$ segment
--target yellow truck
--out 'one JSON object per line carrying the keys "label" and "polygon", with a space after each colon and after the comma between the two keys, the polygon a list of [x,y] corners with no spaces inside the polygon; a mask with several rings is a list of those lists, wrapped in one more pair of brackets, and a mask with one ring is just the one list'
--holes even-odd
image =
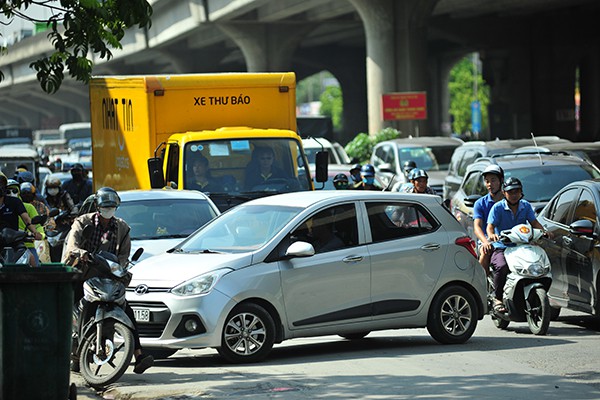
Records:
{"label": "yellow truck", "polygon": [[[119,190],[159,188],[169,186],[179,189],[195,189],[207,192],[220,209],[224,210],[249,199],[282,192],[310,190],[314,188],[301,140],[296,131],[295,75],[291,73],[223,73],[143,76],[96,76],[90,80],[90,97],[94,188],[109,186]],[[320,161],[316,169],[319,183],[327,180],[326,162]],[[271,171],[267,171],[265,154],[272,156]]]}

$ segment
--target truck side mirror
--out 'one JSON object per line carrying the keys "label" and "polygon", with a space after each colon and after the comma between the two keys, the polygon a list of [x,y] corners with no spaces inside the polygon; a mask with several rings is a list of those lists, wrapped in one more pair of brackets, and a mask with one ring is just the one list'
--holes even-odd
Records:
{"label": "truck side mirror", "polygon": [[165,181],[164,174],[162,168],[162,159],[157,157],[148,159],[148,169],[150,181],[151,188],[163,188],[165,185]]}
{"label": "truck side mirror", "polygon": [[316,153],[315,164],[315,180],[318,182],[326,182],[328,179],[328,165],[329,155],[328,151],[320,151]]}

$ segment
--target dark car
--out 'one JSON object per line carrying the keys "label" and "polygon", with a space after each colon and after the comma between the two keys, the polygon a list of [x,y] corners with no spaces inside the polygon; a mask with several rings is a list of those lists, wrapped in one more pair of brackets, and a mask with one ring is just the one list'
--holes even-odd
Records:
{"label": "dark car", "polygon": [[596,316],[600,315],[599,289],[600,283],[600,227],[598,217],[598,211],[600,207],[600,179],[573,182],[567,185],[555,195],[538,216],[539,221],[553,236],[552,240],[543,240],[540,244],[546,252],[551,262],[553,280],[548,294],[554,318],[558,317],[561,308],[585,312]]}
{"label": "dark car", "polygon": [[548,144],[541,146],[528,146],[516,149],[512,152],[518,153],[531,152],[537,151],[544,152],[563,151],[571,153],[587,160],[594,164],[600,168],[600,142],[574,142],[572,143],[560,143]]}
{"label": "dark car", "polygon": [[460,186],[450,203],[450,209],[453,214],[473,238],[475,238],[473,231],[473,205],[478,198],[487,194],[482,175],[483,170],[492,163],[499,165],[505,171],[505,178],[514,177],[520,179],[523,185],[523,197],[530,202],[536,211],[541,211],[554,194],[572,181],[577,180],[600,178],[600,169],[579,157],[563,153],[542,153],[540,154],[510,154],[492,157],[480,158],[470,165]]}
{"label": "dark car", "polygon": [[[525,146],[534,145],[533,139],[508,139],[506,140],[478,141],[467,142],[455,149],[452,155],[449,167],[443,183],[443,197],[444,201],[452,199],[462,182],[468,167],[477,159],[483,157],[487,157],[499,154],[510,153],[515,149]],[[551,143],[571,143],[569,140],[560,138],[556,136],[542,136],[536,138],[536,142],[539,146]]]}

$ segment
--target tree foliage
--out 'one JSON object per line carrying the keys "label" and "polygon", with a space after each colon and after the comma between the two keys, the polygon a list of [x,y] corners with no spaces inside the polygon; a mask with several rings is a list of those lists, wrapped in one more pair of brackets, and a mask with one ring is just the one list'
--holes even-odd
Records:
{"label": "tree foliage", "polygon": [[[91,76],[93,63],[89,56],[96,53],[100,58],[109,60],[112,56],[111,49],[120,49],[122,40],[127,29],[136,25],[140,28],[148,28],[151,24],[152,8],[147,0],[62,0],[58,1],[38,0],[15,0],[8,2],[0,1],[0,12],[10,21],[17,18],[39,23],[45,23],[49,29],[47,36],[54,48],[54,53],[43,56],[29,65],[37,72],[37,78],[43,90],[48,93],[56,93],[64,79],[65,69],[74,79],[88,83]],[[52,16],[45,20],[38,20],[28,15],[28,8],[33,5],[44,7],[51,11]],[[0,70],[0,81],[5,77]]]}
{"label": "tree foliage", "polygon": [[320,97],[321,104],[320,111],[322,115],[330,117],[335,131],[340,131],[342,127],[343,105],[343,101],[341,88],[338,86],[328,86]]}
{"label": "tree foliage", "polygon": [[477,99],[481,104],[482,121],[481,122],[481,130],[486,131],[488,123],[488,107],[490,100],[490,91],[480,73],[475,76],[473,69],[472,56],[470,55],[458,62],[450,72],[449,93],[450,91],[450,113],[453,118],[452,128],[455,133],[461,134],[472,131],[471,120],[471,105],[472,101],[476,100],[474,93],[474,80],[477,79],[478,94]]}
{"label": "tree foliage", "polygon": [[345,146],[345,149],[350,158],[360,160],[361,164],[369,162],[374,146],[378,143],[387,140],[395,139],[400,137],[400,132],[394,128],[388,127],[377,132],[373,137],[366,133],[360,133],[351,141]]}

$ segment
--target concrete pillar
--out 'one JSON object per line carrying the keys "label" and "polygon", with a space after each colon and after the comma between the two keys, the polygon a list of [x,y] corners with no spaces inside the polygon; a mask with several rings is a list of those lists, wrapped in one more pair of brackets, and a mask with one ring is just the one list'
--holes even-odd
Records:
{"label": "concrete pillar", "polygon": [[302,38],[317,25],[311,23],[290,25],[286,24],[252,24],[218,23],[217,26],[225,33],[240,47],[245,59],[248,72],[265,72],[286,71],[290,69],[292,56]]}
{"label": "concrete pillar", "polygon": [[580,64],[580,97],[581,101],[580,116],[580,132],[578,136],[578,140],[583,141],[595,141],[600,140],[600,48],[594,45],[587,53]]}
{"label": "concrete pillar", "polygon": [[440,53],[437,57],[429,57],[431,66],[429,82],[428,99],[428,131],[435,135],[450,136],[452,132],[450,113],[449,114],[450,104],[450,95],[449,91],[450,71],[454,66],[465,54],[446,54]]}
{"label": "concrete pillar", "polygon": [[368,120],[368,132],[373,135],[386,126],[391,126],[391,123],[386,123],[382,120],[381,99],[382,94],[396,91],[395,69],[394,67],[396,47],[394,41],[394,0],[350,0],[359,13],[364,25],[366,40],[366,69]]}

